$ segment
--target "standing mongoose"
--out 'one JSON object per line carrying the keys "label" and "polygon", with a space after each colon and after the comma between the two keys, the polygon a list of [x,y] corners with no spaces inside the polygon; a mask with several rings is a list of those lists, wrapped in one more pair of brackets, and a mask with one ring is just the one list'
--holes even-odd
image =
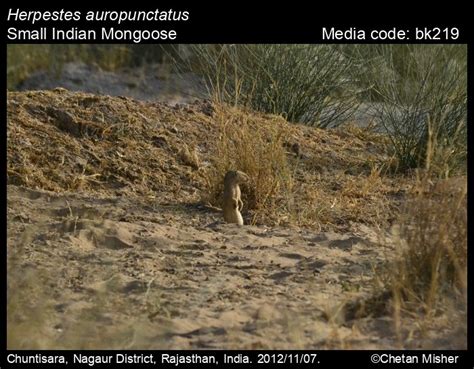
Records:
{"label": "standing mongoose", "polygon": [[240,225],[244,225],[242,216],[240,212],[243,207],[243,203],[241,199],[241,192],[239,184],[249,179],[248,175],[240,171],[231,170],[226,173],[224,180],[223,210],[224,220],[228,223],[235,223]]}

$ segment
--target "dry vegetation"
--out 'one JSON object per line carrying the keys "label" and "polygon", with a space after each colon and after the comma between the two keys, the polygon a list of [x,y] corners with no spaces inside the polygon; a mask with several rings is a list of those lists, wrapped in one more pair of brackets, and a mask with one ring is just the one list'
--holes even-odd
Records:
{"label": "dry vegetation", "polygon": [[[314,232],[328,231],[349,232],[356,223],[378,229],[381,233],[391,227],[398,230],[398,236],[393,240],[399,253],[373,276],[374,288],[372,306],[363,313],[358,303],[351,313],[353,318],[381,314],[393,317],[393,327],[401,347],[408,347],[413,339],[453,325],[461,328],[454,334],[461,347],[465,347],[465,338],[467,241],[466,176],[439,180],[427,163],[427,171],[394,174],[397,163],[388,147],[387,137],[350,125],[334,130],[324,130],[288,122],[280,116],[262,114],[204,101],[173,107],[163,104],[141,102],[127,98],[102,96],[58,90],[8,94],[7,167],[9,184],[59,193],[70,191],[99,198],[126,197],[137,203],[165,206],[188,207],[186,211],[195,211],[200,206],[219,206],[224,173],[231,168],[248,173],[252,181],[243,189],[245,221],[253,225],[271,225],[310,230]],[[41,348],[35,340],[23,342],[20,334],[30,321],[41,322],[49,307],[40,305],[30,318],[21,317],[26,294],[14,293],[36,287],[27,273],[16,279],[15,259],[22,251],[9,251],[9,346]],[[338,347],[351,348],[350,343],[340,343],[326,343],[328,348]],[[150,314],[163,307],[150,306]],[[439,155],[435,163],[443,163]],[[80,347],[84,343],[76,336]]]}
{"label": "dry vegetation", "polygon": [[[400,348],[414,331],[425,336],[441,321],[445,322],[439,329],[448,324],[458,328],[449,337],[461,347],[465,347],[463,340],[467,333],[467,176],[438,180],[434,180],[431,172],[427,170],[419,174],[411,192],[401,210],[396,223],[399,234],[397,238],[397,256],[382,273],[382,285],[391,293],[392,299],[391,311],[394,318],[394,326],[398,336]],[[406,324],[416,320],[416,328],[412,327],[408,330]]]}
{"label": "dry vegetation", "polygon": [[248,173],[252,178],[251,185],[245,190],[245,201],[251,219],[257,224],[290,224],[343,229],[352,221],[373,225],[393,220],[392,211],[406,186],[406,180],[398,176],[385,175],[388,158],[382,135],[364,133],[358,128],[330,131],[299,125],[290,125],[280,117],[249,112],[223,106],[214,107],[209,103],[201,102],[188,106],[171,107],[164,104],[150,104],[128,99],[69,92],[60,89],[56,91],[43,91],[23,93],[9,92],[8,109],[8,173],[9,183],[55,191],[85,191],[104,194],[132,194],[162,202],[195,203],[202,199],[218,206],[224,172],[232,167]]}

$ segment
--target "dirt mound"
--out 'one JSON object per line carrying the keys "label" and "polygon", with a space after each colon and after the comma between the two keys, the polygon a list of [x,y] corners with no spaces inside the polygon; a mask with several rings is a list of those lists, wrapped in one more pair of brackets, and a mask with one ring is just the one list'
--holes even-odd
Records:
{"label": "dirt mound", "polygon": [[[217,160],[215,146],[222,132],[222,126],[228,124],[236,132],[239,128],[239,121],[232,118],[238,115],[251,122],[251,128],[264,136],[277,125],[284,127],[285,137],[283,144],[293,169],[293,208],[301,214],[309,202],[319,204],[312,217],[319,221],[319,226],[346,227],[351,221],[371,223],[380,220],[380,213],[390,214],[379,209],[389,206],[386,196],[396,198],[400,193],[400,186],[396,179],[380,175],[379,160],[384,155],[381,135],[368,135],[355,127],[327,131],[289,123],[278,117],[244,112],[226,107],[215,107],[205,101],[197,101],[192,104],[171,106],[163,103],[149,103],[128,98],[96,95],[69,91],[60,88],[49,91],[9,92],[7,105],[8,117],[8,183],[59,192],[69,191],[93,193],[97,196],[110,195],[131,195],[161,203],[197,203],[209,190],[209,175]],[[265,219],[277,224],[291,216],[273,211]],[[311,217],[298,216],[300,224]],[[215,117],[215,110],[219,109],[219,118]],[[249,219],[254,209],[248,209]],[[280,195],[282,203],[285,196]]]}
{"label": "dirt mound", "polygon": [[[208,120],[202,119],[205,105],[197,104],[185,109],[159,104],[145,103],[127,98],[103,96],[80,93],[72,93],[62,89],[22,93],[9,93],[8,104],[8,182],[55,191],[88,191],[105,194],[129,192],[142,196],[157,196],[162,201],[176,200],[177,196],[183,201],[196,200],[195,193],[200,186],[200,180],[194,169],[183,160],[180,151],[189,142],[213,133]],[[206,151],[206,144],[201,148]]]}

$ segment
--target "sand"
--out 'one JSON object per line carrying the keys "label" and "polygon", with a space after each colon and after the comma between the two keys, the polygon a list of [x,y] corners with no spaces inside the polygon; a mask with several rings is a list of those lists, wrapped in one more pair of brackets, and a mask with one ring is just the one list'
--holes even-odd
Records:
{"label": "sand", "polygon": [[[49,339],[61,346],[65,336],[77,337],[75,329],[83,324],[88,331],[90,323],[100,331],[130,325],[134,337],[124,335],[122,343],[139,347],[146,342],[146,348],[307,348],[330,347],[340,338],[355,348],[381,345],[380,337],[353,332],[336,313],[342,305],[354,297],[370,292],[364,282],[370,280],[372,267],[383,260],[387,249],[372,243],[373,233],[363,227],[358,234],[315,233],[305,230],[223,224],[220,214],[192,209],[175,209],[157,206],[152,207],[119,198],[98,199],[71,194],[58,195],[51,192],[31,190],[16,186],[8,186],[9,250],[18,248],[22,256],[15,267],[19,270],[31,270],[38,278],[47,280],[42,303],[51,309],[46,322]],[[148,322],[144,328],[139,322]]]}

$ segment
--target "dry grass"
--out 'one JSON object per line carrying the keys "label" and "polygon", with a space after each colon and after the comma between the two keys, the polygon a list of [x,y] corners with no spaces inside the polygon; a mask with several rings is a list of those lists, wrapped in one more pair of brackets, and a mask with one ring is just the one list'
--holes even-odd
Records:
{"label": "dry grass", "polygon": [[[426,169],[415,171],[416,179],[396,221],[398,233],[396,240],[397,255],[382,273],[383,286],[390,291],[394,328],[399,340],[400,347],[406,347],[407,342],[415,336],[426,337],[438,329],[444,329],[448,326],[459,327],[452,338],[457,342],[457,348],[466,346],[467,300],[467,179],[466,175],[443,179],[439,177],[452,172],[451,161],[454,149],[440,144],[431,135],[426,156]],[[406,326],[412,326],[409,331]]]}
{"label": "dry grass", "polygon": [[400,222],[400,233],[407,246],[402,250],[403,262],[397,269],[401,289],[407,291],[403,294],[410,298],[410,290],[416,293],[426,305],[425,311],[429,311],[436,307],[437,295],[453,292],[453,288],[464,294],[466,290],[467,242],[467,184],[466,177],[447,180],[440,180],[434,183],[426,178],[421,178],[416,189],[418,193],[407,202],[405,211]]}
{"label": "dry grass", "polygon": [[[258,115],[253,115],[234,108],[218,108],[213,118],[218,129],[218,138],[212,151],[213,164],[207,172],[207,186],[204,192],[204,201],[208,201],[212,204],[220,206],[222,201],[223,181],[226,172],[231,169],[240,170],[248,174],[251,182],[242,185],[244,202],[247,209],[253,210],[253,216],[252,223],[264,221],[265,217],[282,211],[275,208],[282,205],[280,199],[290,192],[292,183],[290,169],[284,148],[284,139],[288,131],[288,125],[283,119],[277,116],[270,116],[263,118]],[[262,119],[268,120],[265,125],[260,124]]]}
{"label": "dry grass", "polygon": [[251,213],[251,224],[299,225],[324,230],[337,228],[346,230],[351,222],[366,223],[379,226],[385,225],[392,220],[398,203],[397,197],[403,192],[404,178],[384,175],[387,171],[384,156],[385,139],[381,136],[353,126],[332,131],[306,127],[302,125],[289,124],[279,116],[267,115],[227,107],[223,109],[218,108],[212,119],[217,123],[218,131],[217,141],[211,152],[211,166],[206,172],[207,181],[203,193],[203,201],[219,206],[223,187],[223,179],[226,171],[232,168],[242,170],[250,175],[250,183],[243,186],[244,212]]}
{"label": "dry grass", "polygon": [[[426,155],[425,168],[416,170],[406,176],[402,185],[404,196],[398,212],[392,212],[394,217],[391,236],[388,240],[382,235],[386,232],[387,224],[380,228],[380,243],[388,242],[387,247],[396,249],[394,254],[387,255],[386,264],[376,268],[374,275],[374,291],[371,296],[351,301],[345,305],[345,318],[355,323],[361,318],[368,317],[391,316],[393,332],[396,336],[399,348],[433,348],[433,337],[439,337],[440,332],[447,332],[443,347],[461,348],[466,347],[467,299],[467,185],[466,168],[459,167],[459,161],[452,158],[463,154],[448,142],[438,142],[435,135],[430,135]],[[361,182],[346,182],[343,193],[347,191],[352,201],[372,195],[382,188],[383,182],[391,168],[380,166],[373,166],[368,176],[364,176]],[[369,207],[358,206],[355,208],[367,210]],[[451,174],[459,174],[454,177],[446,178]],[[372,217],[383,219],[379,214]],[[327,208],[328,204],[324,204],[323,208]]]}
{"label": "dry grass", "polygon": [[392,292],[394,321],[395,328],[401,340],[403,339],[402,328],[405,320],[415,320],[419,326],[418,333],[425,336],[435,325],[436,321],[441,315],[454,326],[462,327],[466,325],[467,283],[467,184],[466,177],[461,177],[433,182],[425,175],[418,180],[413,194],[404,207],[399,219],[398,255],[387,271],[387,282]]}

